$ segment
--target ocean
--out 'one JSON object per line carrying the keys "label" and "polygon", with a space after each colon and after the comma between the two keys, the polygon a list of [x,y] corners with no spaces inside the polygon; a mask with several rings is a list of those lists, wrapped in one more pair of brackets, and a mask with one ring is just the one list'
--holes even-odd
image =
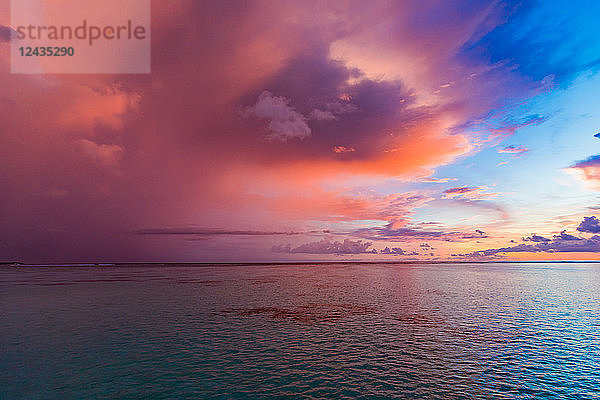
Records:
{"label": "ocean", "polygon": [[309,264],[215,265],[160,265],[0,267],[0,399],[128,399],[335,398],[512,399],[517,398],[600,399],[600,263],[570,263],[398,264],[391,263],[317,263]]}

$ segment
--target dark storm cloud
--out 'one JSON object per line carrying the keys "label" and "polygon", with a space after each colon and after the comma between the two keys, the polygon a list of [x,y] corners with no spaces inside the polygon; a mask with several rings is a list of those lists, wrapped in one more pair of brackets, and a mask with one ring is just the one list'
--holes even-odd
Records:
{"label": "dark storm cloud", "polygon": [[516,155],[514,156],[521,155],[529,151],[529,149],[521,146],[509,145],[511,146],[506,146],[498,151],[498,153],[506,153]]}

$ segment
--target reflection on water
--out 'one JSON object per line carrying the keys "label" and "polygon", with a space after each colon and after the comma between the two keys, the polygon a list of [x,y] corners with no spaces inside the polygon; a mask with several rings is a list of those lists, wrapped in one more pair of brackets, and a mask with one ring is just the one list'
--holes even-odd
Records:
{"label": "reflection on water", "polygon": [[600,265],[596,264],[537,264],[410,265],[362,264],[180,266],[0,268],[0,399],[71,398],[264,398],[268,397],[353,398],[600,398]]}
{"label": "reflection on water", "polygon": [[295,321],[303,323],[315,323],[320,322],[333,321],[350,316],[363,315],[369,313],[376,312],[375,308],[349,304],[306,304],[290,309],[275,307],[265,307],[238,309],[233,308],[222,311],[234,313],[240,316],[247,316],[259,314],[266,314],[275,319],[282,319],[289,318]]}

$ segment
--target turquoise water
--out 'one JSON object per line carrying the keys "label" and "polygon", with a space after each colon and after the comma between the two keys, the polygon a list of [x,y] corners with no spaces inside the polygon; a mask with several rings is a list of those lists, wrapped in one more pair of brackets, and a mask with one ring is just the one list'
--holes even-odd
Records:
{"label": "turquoise water", "polygon": [[276,265],[0,268],[0,399],[129,399],[284,398],[527,398],[600,399],[600,264],[533,264],[442,264],[438,265],[348,264]]}

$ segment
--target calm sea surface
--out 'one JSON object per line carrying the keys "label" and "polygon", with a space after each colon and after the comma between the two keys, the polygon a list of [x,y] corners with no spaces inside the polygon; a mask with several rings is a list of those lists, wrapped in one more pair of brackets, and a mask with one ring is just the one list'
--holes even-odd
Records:
{"label": "calm sea surface", "polygon": [[600,399],[600,264],[471,264],[453,265],[337,264],[277,265],[0,268],[0,399],[121,399],[294,398],[496,398]]}

